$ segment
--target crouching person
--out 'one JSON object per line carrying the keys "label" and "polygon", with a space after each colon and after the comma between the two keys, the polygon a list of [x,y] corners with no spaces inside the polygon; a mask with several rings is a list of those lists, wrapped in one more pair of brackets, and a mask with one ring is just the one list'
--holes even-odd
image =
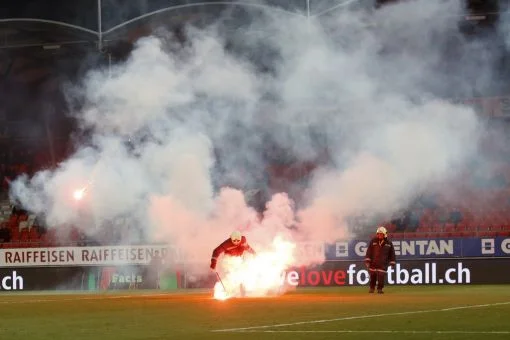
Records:
{"label": "crouching person", "polygon": [[[232,257],[243,257],[244,253],[249,253],[253,255],[257,255],[255,251],[248,243],[246,237],[242,235],[240,231],[234,231],[229,238],[224,241],[214,249],[211,258],[210,267],[212,271],[216,271],[217,262],[221,254]],[[240,285],[240,292],[241,296],[245,296],[246,293],[244,284],[242,282]]]}

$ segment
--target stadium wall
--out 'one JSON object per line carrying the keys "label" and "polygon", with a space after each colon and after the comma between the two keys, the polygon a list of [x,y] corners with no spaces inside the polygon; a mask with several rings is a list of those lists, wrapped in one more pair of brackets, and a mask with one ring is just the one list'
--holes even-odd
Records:
{"label": "stadium wall", "polygon": [[[0,290],[74,290],[83,291],[117,289],[158,289],[169,290],[183,288],[213,288],[215,277],[196,278],[186,275],[185,271],[176,271],[163,264],[154,263],[154,256],[158,252],[167,263],[179,263],[178,250],[166,245],[142,245],[132,246],[70,247],[36,248],[0,249]],[[453,238],[398,240],[393,241],[397,254],[397,266],[389,270],[387,278],[388,285],[438,285],[461,284],[510,284],[510,275],[505,275],[510,265],[510,238],[495,237],[493,238]],[[307,244],[299,245],[298,250],[309,256],[325,255],[325,260],[320,266],[289,268],[281,277],[283,284],[293,286],[349,286],[366,285],[368,281],[368,274],[363,262],[367,241],[363,240],[336,241],[327,245]]]}

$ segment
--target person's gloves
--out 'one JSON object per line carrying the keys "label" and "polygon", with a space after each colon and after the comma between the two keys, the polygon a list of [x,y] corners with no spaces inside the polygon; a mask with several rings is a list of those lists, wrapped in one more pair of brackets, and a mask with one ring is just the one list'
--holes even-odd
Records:
{"label": "person's gloves", "polygon": [[368,270],[370,267],[370,261],[365,261],[365,265]]}

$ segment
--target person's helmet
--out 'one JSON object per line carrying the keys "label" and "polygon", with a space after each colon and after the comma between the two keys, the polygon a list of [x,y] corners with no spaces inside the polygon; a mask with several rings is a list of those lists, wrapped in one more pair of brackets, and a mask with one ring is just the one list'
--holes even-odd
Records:
{"label": "person's helmet", "polygon": [[241,232],[237,231],[233,231],[235,232],[232,232],[231,237],[230,235],[231,241],[235,244],[239,244],[241,242],[242,236]]}
{"label": "person's helmet", "polygon": [[378,227],[376,232],[377,234],[381,233],[384,234],[385,238],[387,235],[387,231],[385,227],[381,226],[379,227]]}

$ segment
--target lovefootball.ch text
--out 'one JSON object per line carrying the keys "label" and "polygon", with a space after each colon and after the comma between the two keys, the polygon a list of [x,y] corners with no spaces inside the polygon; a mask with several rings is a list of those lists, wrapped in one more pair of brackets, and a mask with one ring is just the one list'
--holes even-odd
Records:
{"label": "lovefootball.ch text", "polygon": [[[393,267],[388,268],[387,275],[388,284],[393,285],[403,285],[410,284],[414,285],[429,284],[467,284],[471,283],[471,273],[470,269],[464,266],[462,262],[458,262],[456,266],[439,269],[436,262],[426,262],[419,266],[405,268],[398,263]],[[355,285],[366,285],[369,281],[369,272],[364,267],[360,267],[355,264],[351,264],[345,269],[325,269],[311,270],[303,267],[297,270],[292,270],[283,273],[281,279],[283,284],[287,284],[293,286],[332,286]]]}
{"label": "lovefootball.ch text", "polygon": [[401,268],[399,264],[396,265],[395,269],[391,268],[388,269],[388,283],[391,284],[454,284],[470,283],[471,279],[470,270],[463,267],[462,263],[459,262],[456,268],[449,268],[444,271],[444,274],[439,277],[436,263],[432,262],[433,263],[425,263],[423,268],[414,268],[410,270]]}

